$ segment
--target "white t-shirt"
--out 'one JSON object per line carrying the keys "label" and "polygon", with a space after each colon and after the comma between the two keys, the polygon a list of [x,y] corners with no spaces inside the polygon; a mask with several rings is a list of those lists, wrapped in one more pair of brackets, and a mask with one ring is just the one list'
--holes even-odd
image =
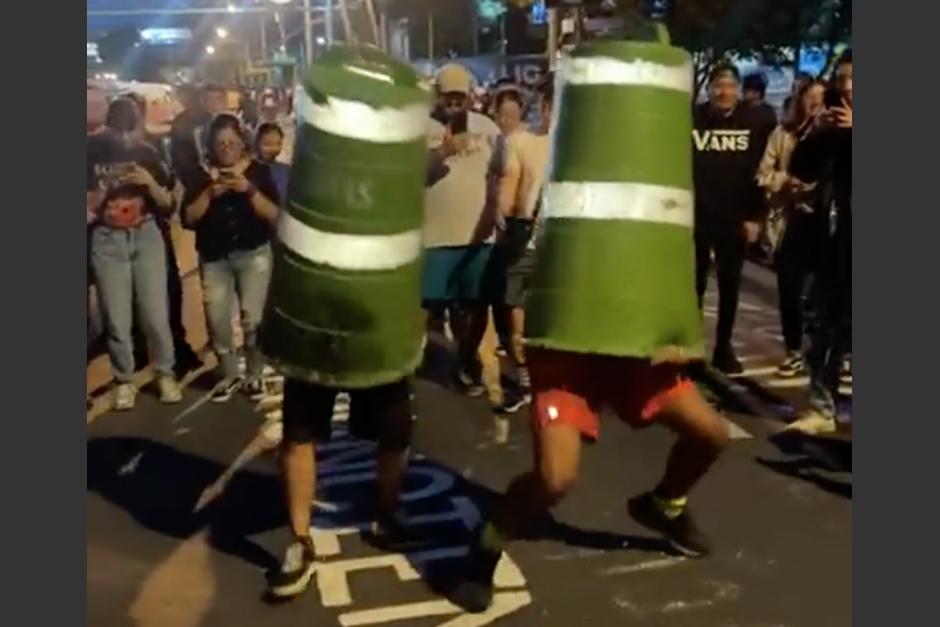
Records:
{"label": "white t-shirt", "polygon": [[[469,137],[468,147],[466,152],[446,158],[445,163],[449,170],[448,174],[427,189],[425,196],[424,244],[426,248],[466,245],[491,242],[494,236],[492,229],[488,227],[482,231],[478,228],[486,211],[495,209],[498,174],[494,170],[495,148],[500,131],[494,122],[486,116],[469,111],[467,125]],[[429,148],[434,149],[440,146],[446,133],[446,128],[436,120],[430,119],[428,135]]]}

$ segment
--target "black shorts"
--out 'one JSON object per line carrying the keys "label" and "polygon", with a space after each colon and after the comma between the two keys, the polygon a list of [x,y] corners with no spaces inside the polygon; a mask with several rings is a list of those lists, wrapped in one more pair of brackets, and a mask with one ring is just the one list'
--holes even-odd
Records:
{"label": "black shorts", "polygon": [[[376,441],[382,450],[406,450],[410,445],[413,419],[411,399],[411,386],[406,378],[397,382],[365,389],[349,390],[350,399],[349,431],[356,438]],[[342,390],[287,377],[284,384],[283,417],[284,441],[295,444],[327,441],[331,438],[333,410],[336,396]]]}
{"label": "black shorts", "polygon": [[512,308],[523,308],[535,267],[535,251],[526,249],[521,255],[511,262],[507,270],[503,304]]}

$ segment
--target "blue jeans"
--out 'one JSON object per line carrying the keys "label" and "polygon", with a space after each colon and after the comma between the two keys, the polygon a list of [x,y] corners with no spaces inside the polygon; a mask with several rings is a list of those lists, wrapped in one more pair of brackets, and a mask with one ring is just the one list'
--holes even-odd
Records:
{"label": "blue jeans", "polygon": [[135,302],[140,321],[147,340],[154,369],[161,374],[173,376],[174,352],[168,312],[167,275],[164,243],[159,227],[153,219],[148,219],[136,229],[113,228],[102,225],[95,228],[91,236],[91,261],[95,276],[107,336],[108,350],[115,379],[121,383],[131,382],[135,367],[132,328]]}
{"label": "blue jeans", "polygon": [[262,316],[272,269],[272,258],[270,246],[265,245],[254,250],[233,252],[223,259],[208,261],[200,260],[200,269],[206,318],[213,347],[219,359],[222,374],[226,379],[238,376],[238,356],[235,345],[232,319],[234,302],[238,300],[249,378],[261,376],[265,361],[257,343],[257,332]]}

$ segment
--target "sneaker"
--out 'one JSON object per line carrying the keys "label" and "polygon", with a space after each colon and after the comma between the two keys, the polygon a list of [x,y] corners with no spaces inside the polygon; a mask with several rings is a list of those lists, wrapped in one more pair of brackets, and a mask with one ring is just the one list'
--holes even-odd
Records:
{"label": "sneaker", "polygon": [[795,352],[790,352],[783,362],[781,363],[776,372],[777,376],[784,378],[794,378],[804,373],[806,369],[805,362],[801,353],[797,351]]}
{"label": "sneaker", "polygon": [[794,431],[808,435],[817,435],[834,433],[837,427],[835,417],[816,410],[811,409],[802,413],[799,418],[785,427],[784,431]]}
{"label": "sneaker", "polygon": [[246,383],[244,388],[246,393],[252,401],[260,401],[266,396],[267,392],[266,386],[264,380],[260,378],[252,378]]}
{"label": "sneaker", "polygon": [[464,394],[471,398],[480,398],[486,394],[486,387],[479,381],[462,371],[458,374],[457,381],[458,386]]}
{"label": "sneaker", "polygon": [[161,402],[169,404],[179,403],[182,399],[182,392],[178,383],[174,377],[167,375],[160,375],[157,380],[157,384],[159,392],[159,397]]}
{"label": "sneaker", "polygon": [[476,614],[485,612],[492,604],[494,589],[493,580],[496,568],[501,557],[501,553],[494,553],[483,548],[476,542],[471,547],[464,563],[457,582],[449,597],[452,602],[468,612]]}
{"label": "sneaker", "polygon": [[714,353],[712,364],[715,368],[727,375],[732,376],[739,375],[744,372],[743,366],[730,349],[726,351],[718,352]]}
{"label": "sneaker", "polygon": [[845,357],[842,362],[839,375],[839,385],[851,388],[853,380],[852,377],[852,362],[851,357]]}
{"label": "sneaker", "polygon": [[210,400],[215,403],[222,403],[226,402],[231,398],[233,394],[239,390],[242,384],[242,380],[239,376],[234,378],[221,381],[213,390]]}
{"label": "sneaker", "polygon": [[504,403],[496,409],[496,413],[505,414],[516,414],[532,400],[525,394],[507,392],[504,396]]}
{"label": "sneaker", "polygon": [[114,409],[122,411],[132,410],[135,405],[137,390],[133,384],[128,383],[124,383],[119,385],[115,388],[114,395]]}
{"label": "sneaker", "polygon": [[363,540],[381,551],[403,552],[428,543],[427,537],[408,527],[396,515],[386,515],[378,518],[371,524],[370,528],[362,533]]}
{"label": "sneaker", "polygon": [[287,548],[283,561],[279,570],[271,574],[269,580],[269,593],[278,598],[287,598],[299,595],[306,590],[315,572],[317,562],[311,539],[307,538],[303,540],[296,540]]}
{"label": "sneaker", "polygon": [[700,557],[710,553],[711,549],[707,540],[697,526],[691,513],[687,507],[678,517],[670,517],[666,515],[662,508],[657,502],[651,491],[628,500],[628,512],[633,519],[648,529],[662,534],[676,551],[688,557]]}

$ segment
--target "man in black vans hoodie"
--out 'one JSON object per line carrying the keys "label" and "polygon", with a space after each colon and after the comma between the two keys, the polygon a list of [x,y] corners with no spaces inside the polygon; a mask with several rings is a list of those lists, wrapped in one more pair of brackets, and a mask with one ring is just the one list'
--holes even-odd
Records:
{"label": "man in black vans hoodie", "polygon": [[731,340],[738,303],[741,277],[747,245],[756,241],[763,209],[762,196],[755,177],[757,166],[761,157],[770,131],[755,108],[740,103],[740,75],[735,65],[718,65],[709,76],[709,101],[695,107],[693,117],[695,209],[696,278],[700,307],[705,293],[713,252],[717,270],[719,297],[719,312],[713,361],[715,367],[728,374],[739,374],[743,370],[732,349]]}

